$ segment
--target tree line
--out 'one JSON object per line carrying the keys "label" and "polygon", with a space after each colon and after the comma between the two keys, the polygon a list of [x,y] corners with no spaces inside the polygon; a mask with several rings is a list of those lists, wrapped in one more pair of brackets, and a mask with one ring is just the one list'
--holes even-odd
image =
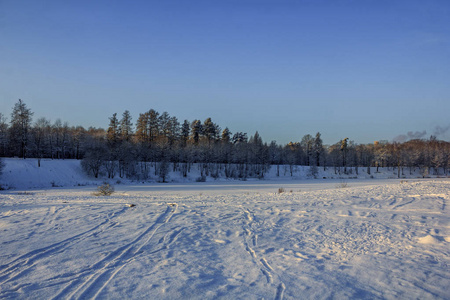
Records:
{"label": "tree line", "polygon": [[250,136],[243,132],[232,133],[227,126],[223,129],[211,119],[180,122],[177,118],[166,112],[160,113],[152,109],[138,115],[135,125],[128,109],[119,116],[115,113],[110,117],[107,129],[91,127],[73,126],[58,119],[53,123],[44,117],[40,118],[33,122],[33,113],[20,98],[13,108],[10,121],[0,112],[0,157],[37,158],[39,167],[42,158],[59,159],[81,159],[83,168],[97,178],[102,172],[110,178],[119,177],[124,178],[147,179],[154,176],[165,182],[169,170],[177,171],[186,177],[194,165],[200,172],[200,181],[207,176],[243,179],[250,177],[263,178],[268,170],[274,165],[279,176],[281,165],[292,175],[295,165],[309,166],[311,177],[316,177],[320,168],[332,168],[336,174],[344,174],[365,172],[370,175],[372,168],[391,168],[397,171],[398,177],[420,170],[422,174],[448,175],[450,158],[450,143],[432,136],[428,139],[416,139],[401,143],[382,141],[371,144],[357,144],[346,137],[331,145],[324,145],[319,132],[314,135],[307,134],[299,141],[280,146],[274,141],[268,143],[263,141],[258,132]]}

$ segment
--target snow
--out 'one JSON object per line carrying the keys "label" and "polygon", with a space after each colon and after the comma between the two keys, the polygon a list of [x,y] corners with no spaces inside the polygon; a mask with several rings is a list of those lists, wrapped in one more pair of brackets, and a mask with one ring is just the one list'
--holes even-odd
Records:
{"label": "snow", "polygon": [[[3,183],[28,188],[0,191],[0,299],[118,299],[322,299],[327,298],[350,299],[359,298],[382,299],[450,299],[450,217],[448,212],[450,179],[368,180],[349,180],[347,188],[342,188],[339,180],[310,180],[226,181],[199,183],[139,184],[129,182],[115,186],[116,192],[108,197],[97,197],[92,195],[100,181],[93,180],[80,173],[73,161],[67,161],[49,171],[49,165],[38,171],[32,164],[19,168],[20,161],[8,160]],[[48,180],[58,181],[65,188],[48,188]],[[28,178],[11,178],[17,172]],[[75,182],[90,184],[85,186],[73,186]],[[282,187],[286,190],[282,194],[277,191]],[[40,184],[35,176],[39,172]]]}
{"label": "snow", "polygon": [[94,180],[90,178],[82,171],[79,160],[61,160],[41,159],[41,167],[38,167],[37,159],[4,158],[3,158],[5,164],[5,168],[3,171],[3,175],[0,176],[0,185],[3,187],[18,189],[30,189],[56,187],[86,185],[98,184],[99,180]]}
{"label": "snow", "polygon": [[[308,183],[308,189],[324,189],[324,183],[327,188],[335,188],[339,185],[348,184],[351,180],[351,185],[374,184],[374,179],[397,179],[397,170],[381,168],[376,172],[377,168],[371,168],[371,175],[367,174],[366,168],[359,168],[359,175],[353,168],[349,168],[350,174],[336,174],[333,168],[319,168],[316,181],[311,177],[309,167],[301,166],[293,166],[293,176],[290,175],[289,166],[279,166],[279,176],[277,176],[277,167],[273,166],[265,175],[263,181],[256,178],[248,178],[243,182],[239,180],[226,179],[224,175],[218,178],[206,177],[206,184],[196,182],[201,175],[198,165],[194,165],[186,178],[182,176],[180,172],[170,170],[167,181],[171,184],[170,190],[177,189],[181,190],[190,189],[196,190],[201,189],[215,190],[219,187],[227,186],[227,189],[247,189],[257,187],[265,189],[270,189],[283,187],[289,191],[301,180]],[[108,180],[105,173],[97,179],[86,174],[82,169],[79,160],[62,160],[42,159],[40,168],[37,159],[2,158],[6,166],[0,178],[0,188],[22,190],[56,187],[96,186],[106,181],[112,184],[122,184],[131,185],[135,188],[144,184],[147,189],[149,185],[155,190],[167,190],[167,184],[163,185],[159,184],[160,178],[154,175],[154,166],[148,166],[150,178],[146,180],[133,180],[116,177]],[[410,174],[409,169],[405,168],[401,180],[422,178],[419,168]]]}

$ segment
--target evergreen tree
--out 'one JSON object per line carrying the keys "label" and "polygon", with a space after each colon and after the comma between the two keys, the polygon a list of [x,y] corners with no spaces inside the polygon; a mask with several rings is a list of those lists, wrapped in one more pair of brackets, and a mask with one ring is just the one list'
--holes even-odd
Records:
{"label": "evergreen tree", "polygon": [[195,145],[196,145],[199,143],[200,137],[203,133],[203,127],[200,120],[194,120],[191,125],[191,133],[192,139]]}
{"label": "evergreen tree", "polygon": [[217,126],[212,122],[211,118],[207,118],[204,123],[203,128],[203,133],[207,140],[210,145],[212,140],[214,140],[216,136],[216,132]]}
{"label": "evergreen tree", "polygon": [[[148,137],[150,142],[154,142],[160,133],[160,124],[163,122],[162,119],[166,119],[165,117],[161,118],[159,117],[159,113],[153,109],[150,109],[147,114],[148,120]],[[166,112],[167,116],[167,117],[169,116]]]}
{"label": "evergreen tree", "polygon": [[147,142],[149,139],[149,135],[148,131],[149,125],[149,116],[148,112],[143,114],[139,114],[139,117],[136,124],[136,138],[137,142],[142,144],[143,143]]}
{"label": "evergreen tree", "polygon": [[321,159],[323,155],[324,150],[320,132],[317,132],[317,133],[314,140],[313,147],[313,154],[314,156],[315,164],[318,168],[320,165]]}
{"label": "evergreen tree", "polygon": [[221,141],[226,144],[230,143],[231,141],[231,136],[232,134],[228,128],[227,126],[222,132],[221,137]]}
{"label": "evergreen tree", "polygon": [[120,135],[119,126],[119,122],[117,118],[117,113],[115,113],[108,119],[110,120],[108,129],[107,130],[107,141],[110,148],[112,148],[116,147],[119,140]]}
{"label": "evergreen tree", "polygon": [[184,148],[186,147],[188,139],[189,139],[190,131],[190,125],[188,120],[184,120],[184,121],[181,128],[181,147]]}
{"label": "evergreen tree", "polygon": [[26,105],[20,98],[14,107],[11,115],[10,138],[10,144],[14,150],[14,154],[19,155],[25,159],[27,155],[29,138],[29,131],[30,131],[33,113]]}
{"label": "evergreen tree", "polygon": [[[158,121],[158,128],[159,130],[158,135],[165,138],[166,142],[169,138],[169,136],[171,131],[170,126],[171,128],[170,121],[170,115],[166,112],[164,112],[159,116]],[[151,139],[154,140],[154,139],[155,138]]]}
{"label": "evergreen tree", "polygon": [[342,165],[344,168],[344,173],[347,174],[347,161],[348,143],[348,138],[346,138],[340,141],[341,146],[340,149],[340,150],[342,154]]}
{"label": "evergreen tree", "polygon": [[132,118],[130,112],[127,110],[125,110],[119,123],[119,128],[118,128],[120,139],[129,143],[133,134],[133,127],[132,129],[133,123],[131,122]]}
{"label": "evergreen tree", "polygon": [[236,132],[233,136],[232,140],[233,144],[246,143],[247,143],[248,137],[247,139],[247,134],[242,132]]}
{"label": "evergreen tree", "polygon": [[167,126],[167,136],[169,145],[172,146],[179,137],[180,135],[180,124],[175,116],[171,117],[170,116]]}

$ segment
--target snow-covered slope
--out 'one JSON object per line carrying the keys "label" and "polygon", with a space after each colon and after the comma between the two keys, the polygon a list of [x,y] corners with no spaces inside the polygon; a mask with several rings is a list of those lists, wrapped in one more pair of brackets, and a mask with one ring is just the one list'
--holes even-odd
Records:
{"label": "snow-covered slope", "polygon": [[97,183],[98,182],[87,176],[82,170],[80,165],[80,161],[76,160],[61,160],[41,159],[41,167],[38,167],[38,160],[36,159],[3,158],[5,164],[5,168],[2,175],[0,177],[0,185],[5,188],[20,189],[46,188],[51,187],[62,187],[84,185]]}
{"label": "snow-covered slope", "polygon": [[[330,186],[326,181],[321,181],[328,189],[320,189],[320,182],[310,191],[311,183],[300,183],[283,193],[265,189],[251,182],[241,183],[239,190],[228,189],[236,183],[222,183],[206,190],[188,190],[177,185],[158,185],[165,188],[125,185],[116,186],[116,193],[108,197],[92,197],[93,187],[84,187],[27,191],[0,191],[0,299],[306,299],[450,299],[450,217],[449,213],[450,183],[448,179],[435,180],[379,181],[374,185],[355,185],[355,180],[346,188]],[[213,186],[206,182],[195,186]]]}
{"label": "snow-covered slope", "polygon": [[[5,189],[30,189],[56,187],[69,187],[101,184],[104,180],[112,184],[116,184],[119,182],[123,184],[138,183],[135,181],[124,179],[117,176],[113,179],[108,179],[105,175],[97,179],[84,173],[81,168],[79,160],[58,160],[42,159],[40,168],[36,159],[3,158],[6,165],[3,175],[0,176],[0,186]],[[361,179],[365,180],[378,179],[393,179],[397,178],[397,171],[380,168],[379,173],[376,172],[376,168],[372,168],[370,176],[366,171],[366,168],[359,168],[359,174],[357,175],[354,169],[350,169],[351,173],[346,175],[342,174],[336,174],[333,168],[327,168],[327,171],[320,167],[316,178],[323,179]],[[289,166],[280,166],[277,173],[277,166],[272,166],[269,171],[265,174],[263,182],[270,181],[286,181],[311,179],[309,167],[303,166],[293,166],[292,177]],[[193,165],[186,179],[182,175],[180,171],[171,171],[167,177],[167,181],[174,183],[194,183],[200,176],[199,165]],[[139,183],[157,183],[160,179],[154,173],[154,165],[150,171],[150,178],[144,180],[140,180]],[[418,169],[409,175],[409,169],[405,169],[402,178],[422,178]],[[228,182],[224,175],[219,178],[206,177],[206,181],[213,182]],[[261,180],[254,178],[249,178],[246,180],[255,181]]]}

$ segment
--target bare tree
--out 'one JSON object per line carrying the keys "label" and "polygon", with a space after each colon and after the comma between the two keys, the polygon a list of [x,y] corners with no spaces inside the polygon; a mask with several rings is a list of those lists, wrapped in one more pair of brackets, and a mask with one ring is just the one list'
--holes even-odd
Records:
{"label": "bare tree", "polygon": [[41,160],[44,156],[44,151],[45,147],[46,139],[49,133],[50,123],[45,117],[42,117],[37,120],[33,127],[33,132],[34,142],[36,150],[36,156],[38,160],[38,167],[42,166],[41,165]]}

